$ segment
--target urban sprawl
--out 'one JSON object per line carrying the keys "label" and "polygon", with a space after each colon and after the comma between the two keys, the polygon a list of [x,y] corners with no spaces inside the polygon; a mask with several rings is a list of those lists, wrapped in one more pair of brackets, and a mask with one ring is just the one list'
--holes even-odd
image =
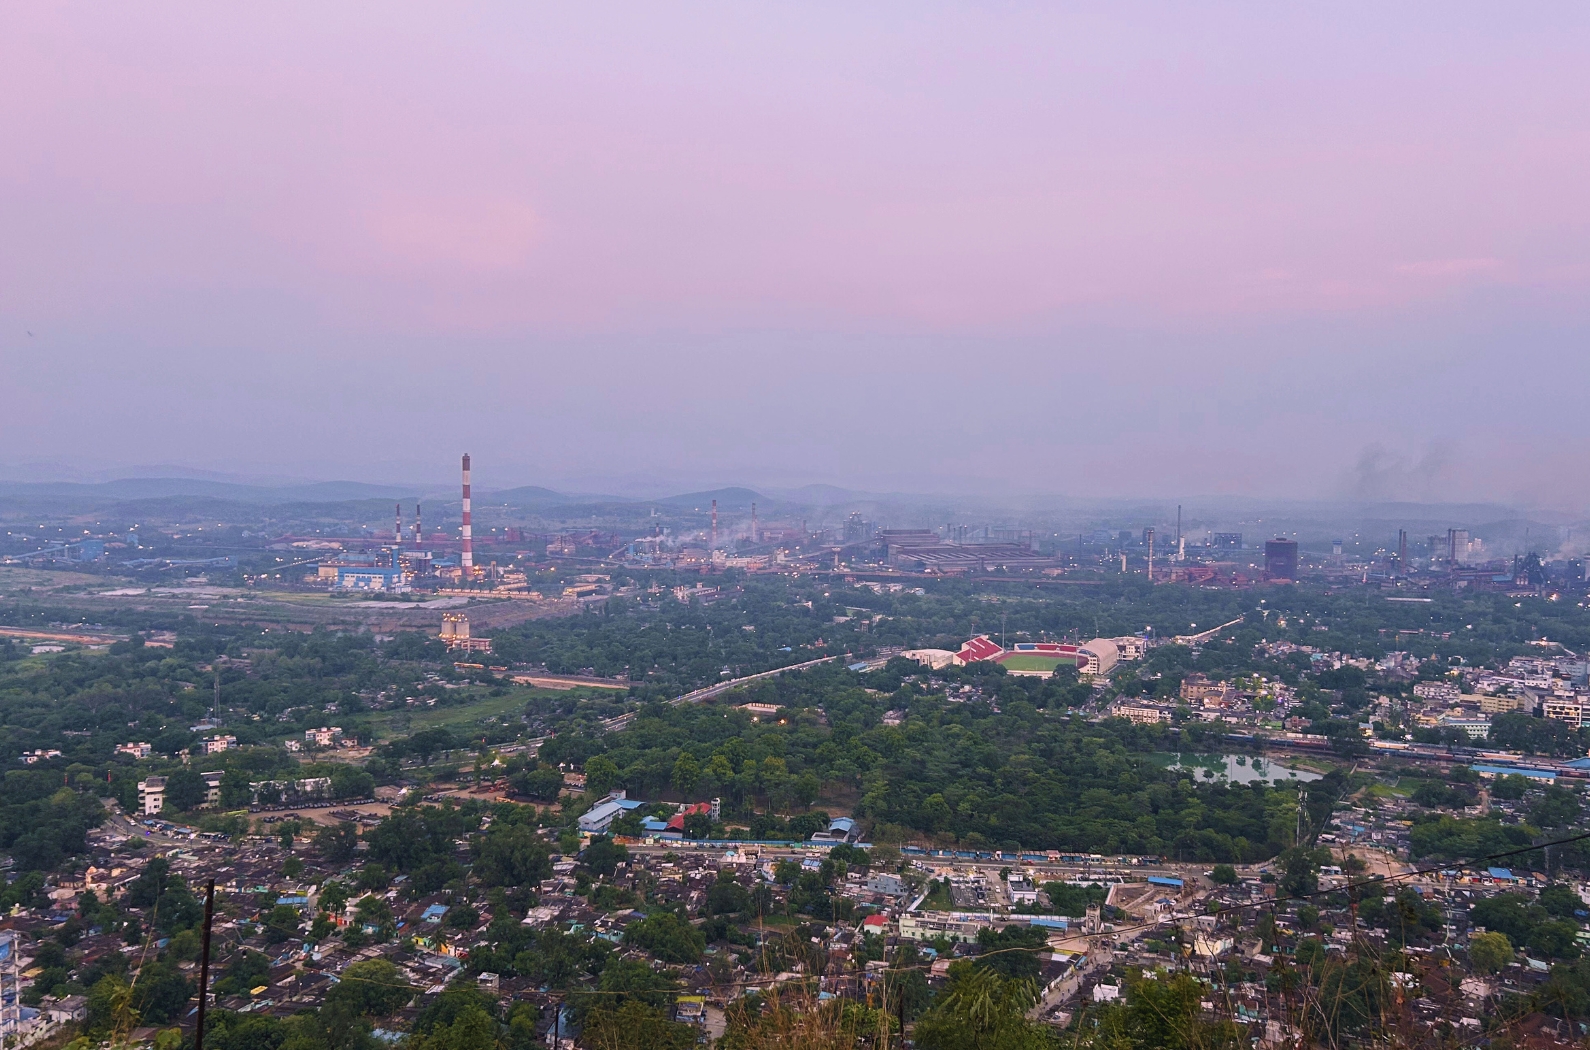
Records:
{"label": "urban sprawl", "polygon": [[876,499],[772,497],[740,489],[625,502],[526,490],[473,492],[467,455],[460,490],[316,500],[247,494],[10,493],[0,535],[0,745],[7,757],[0,825],[6,868],[0,924],[0,1031],[9,1047],[190,1046],[234,1050],[527,1050],[531,1047],[1221,1047],[1582,1045],[1590,1026],[1590,596],[1573,530],[1509,521],[1263,519],[1189,507],[995,515]]}

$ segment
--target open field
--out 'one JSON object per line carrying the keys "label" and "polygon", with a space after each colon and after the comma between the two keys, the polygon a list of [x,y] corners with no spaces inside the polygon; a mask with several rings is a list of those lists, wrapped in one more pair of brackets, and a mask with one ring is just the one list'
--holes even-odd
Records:
{"label": "open field", "polygon": [[[350,598],[318,592],[200,586],[151,588],[118,578],[0,566],[0,595],[24,608],[35,606],[57,610],[64,605],[90,620],[111,611],[195,615],[214,623],[260,624],[307,631],[321,625],[350,627],[382,633],[411,629],[438,631],[444,610],[443,606]],[[470,601],[467,607],[474,630],[480,634],[535,619],[567,616],[579,612],[579,603],[566,600],[532,602],[487,599]]]}
{"label": "open field", "polygon": [[[443,727],[452,730],[479,725],[486,719],[500,719],[502,715],[518,714],[531,699],[552,697],[567,701],[573,692],[578,699],[578,690],[515,689],[499,696],[482,695],[460,705],[443,707],[415,707],[376,712],[367,717],[381,740],[400,735],[408,735],[428,728]],[[588,694],[592,699],[603,698],[612,700],[612,693],[593,688]]]}
{"label": "open field", "polygon": [[65,571],[35,569],[16,566],[0,566],[0,593],[11,594],[18,590],[28,588],[39,590],[53,591],[63,588],[75,588],[110,589],[125,582],[122,578]]}
{"label": "open field", "polygon": [[1076,660],[1060,657],[1026,654],[1009,655],[998,662],[1007,669],[1015,671],[1031,671],[1052,672],[1060,665],[1074,666]]}

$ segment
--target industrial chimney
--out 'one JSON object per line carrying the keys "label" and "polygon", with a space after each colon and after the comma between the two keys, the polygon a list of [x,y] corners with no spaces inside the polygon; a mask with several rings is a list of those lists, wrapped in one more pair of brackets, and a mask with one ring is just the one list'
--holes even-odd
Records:
{"label": "industrial chimney", "polygon": [[417,549],[423,545],[423,536],[421,524],[421,512],[420,505],[418,502],[416,506],[413,530],[414,545]]}
{"label": "industrial chimney", "polygon": [[711,532],[709,549],[716,549],[717,545],[717,500],[713,499],[711,503]]}
{"label": "industrial chimney", "polygon": [[467,453],[462,456],[462,520],[461,537],[462,541],[461,566],[463,576],[466,580],[472,576],[473,567],[472,546],[470,457]]}
{"label": "industrial chimney", "polygon": [[403,537],[403,532],[401,520],[401,503],[395,504],[395,520],[394,545],[401,545]]}

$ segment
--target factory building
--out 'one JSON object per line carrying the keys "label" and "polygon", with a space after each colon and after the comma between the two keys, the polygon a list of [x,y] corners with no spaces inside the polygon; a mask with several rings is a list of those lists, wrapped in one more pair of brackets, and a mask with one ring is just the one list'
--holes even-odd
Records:
{"label": "factory building", "polygon": [[337,587],[343,590],[398,593],[407,590],[403,568],[396,566],[337,566]]}
{"label": "factory building", "polygon": [[463,613],[444,613],[439,637],[449,650],[486,653],[491,653],[491,640],[487,638],[471,638],[468,616]]}
{"label": "factory building", "polygon": [[1277,538],[1265,542],[1265,570],[1268,577],[1273,580],[1283,579],[1292,580],[1297,579],[1298,561],[1298,545],[1296,541],[1283,538]]}

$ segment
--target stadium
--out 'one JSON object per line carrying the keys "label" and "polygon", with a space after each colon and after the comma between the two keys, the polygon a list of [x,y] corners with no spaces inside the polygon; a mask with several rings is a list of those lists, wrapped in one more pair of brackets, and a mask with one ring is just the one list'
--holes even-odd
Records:
{"label": "stadium", "polygon": [[1079,656],[1075,646],[1062,646],[1043,643],[1019,643],[996,660],[1011,673],[1030,672],[1048,676],[1061,666],[1078,666]]}
{"label": "stadium", "polygon": [[1108,674],[1122,657],[1121,648],[1114,639],[1096,639],[1082,645],[1047,642],[1022,642],[1007,649],[993,642],[985,635],[967,641],[956,655],[956,662],[962,664],[985,660],[998,663],[1014,676],[1049,677],[1060,666],[1075,666],[1082,675],[1094,676]]}

